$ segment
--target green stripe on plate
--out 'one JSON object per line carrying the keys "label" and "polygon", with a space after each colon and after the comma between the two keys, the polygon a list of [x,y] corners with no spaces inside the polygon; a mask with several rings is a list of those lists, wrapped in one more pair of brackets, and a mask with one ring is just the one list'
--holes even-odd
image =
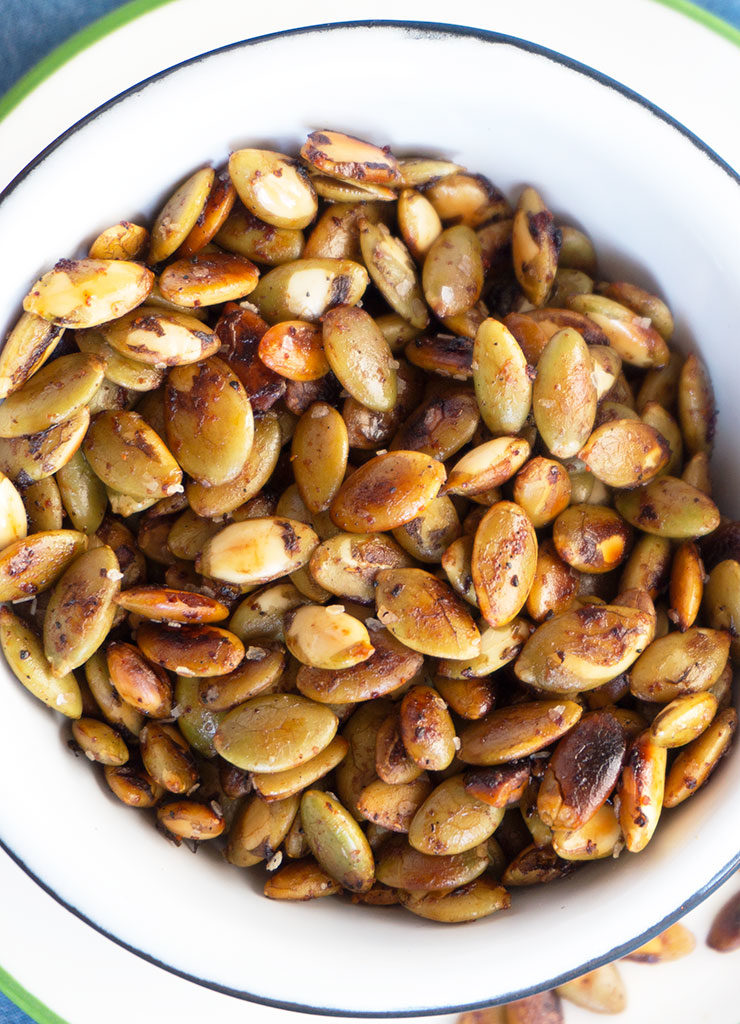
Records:
{"label": "green stripe on plate", "polygon": [[172,0],[129,0],[130,1],[110,12],[79,31],[61,44],[35,65],[8,90],[0,99],[0,122],[24,99],[37,87],[68,62],[77,55],[117,29]]}
{"label": "green stripe on plate", "polygon": [[716,15],[689,0],[654,0],[657,2],[690,18],[718,34],[735,45],[740,46],[740,30]]}
{"label": "green stripe on plate", "polygon": [[0,990],[14,1003],[38,1024],[68,1024],[60,1017],[25,989],[10,975],[0,967]]}

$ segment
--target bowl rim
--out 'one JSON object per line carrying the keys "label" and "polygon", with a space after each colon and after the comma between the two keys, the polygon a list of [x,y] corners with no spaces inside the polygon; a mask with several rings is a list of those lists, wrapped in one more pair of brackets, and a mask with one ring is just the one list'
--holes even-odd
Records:
{"label": "bowl rim", "polygon": [[[551,61],[614,91],[644,109],[680,134],[740,187],[740,174],[699,136],[657,104],[612,77],[558,51],[515,35],[460,24],[398,19],[356,19],[305,25],[249,37],[202,52],[155,73],[111,97],[74,123],[39,152],[0,192],[0,205],[4,204],[32,172],[70,138],[110,109],[183,68],[193,66],[219,54],[284,38],[350,29],[377,28],[428,37],[470,38],[492,45],[506,45]],[[653,938],[705,900],[740,867],[740,850],[706,883],[657,923],[626,942],[569,970],[537,984],[484,1001],[390,1011],[350,1010],[341,1007],[317,1006],[269,997],[224,985],[177,968],[116,936],[64,898],[31,869],[0,835],[0,847],[14,863],[54,901],[107,939],[154,966],[207,989],[248,1002],[293,1012],[333,1017],[393,1019],[466,1012],[503,1004],[554,988],[627,954]]]}

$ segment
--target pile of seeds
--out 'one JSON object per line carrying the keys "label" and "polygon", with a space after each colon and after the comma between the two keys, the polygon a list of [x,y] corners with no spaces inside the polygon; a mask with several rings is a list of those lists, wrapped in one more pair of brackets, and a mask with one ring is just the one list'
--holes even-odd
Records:
{"label": "pile of seeds", "polygon": [[251,148],[233,153],[226,172],[200,168],[172,195],[150,228],[123,221],[96,237],[86,258],[64,259],[34,284],[0,355],[0,641],[13,673],[38,699],[72,719],[73,747],[102,766],[111,791],[127,805],[155,809],[160,829],[175,840],[225,839],[224,856],[238,868],[267,863],[266,896],[302,900],[345,891],[358,903],[402,906],[433,921],[468,921],[510,905],[509,888],[553,881],[588,860],[643,850],[663,813],[696,793],[727,750],[736,726],[729,656],[740,654],[740,524],[723,523],[711,496],[709,464],[715,415],[712,387],[700,358],[671,349],[672,317],[664,302],[634,283],[602,280],[588,236],[556,221],[535,189],[524,188],[515,209],[487,179],[443,160],[395,158],[388,150],[330,131],[311,133],[298,158]]}

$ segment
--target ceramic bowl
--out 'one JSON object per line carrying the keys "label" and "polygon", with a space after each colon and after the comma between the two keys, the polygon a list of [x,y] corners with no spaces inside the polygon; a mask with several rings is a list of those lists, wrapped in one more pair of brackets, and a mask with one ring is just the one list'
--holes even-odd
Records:
{"label": "ceramic bowl", "polygon": [[[720,415],[713,473],[723,511],[738,516],[740,404],[737,400],[737,302],[740,280],[734,225],[740,223],[740,180],[718,157],[668,116],[618,84],[549,51],[516,39],[455,27],[374,23],[298,30],[236,44],[165,71],[95,111],[50,146],[6,190],[0,203],[0,232],[6,256],[0,281],[0,329],[11,326],[29,284],[60,257],[82,251],[101,229],[119,220],[152,216],[179,180],[205,161],[223,162],[233,148],[257,144],[294,152],[310,129],[333,126],[392,146],[398,154],[442,154],[485,174],[513,196],[524,183],[535,183],[561,221],[584,227],[594,240],[606,274],[635,280],[663,295],[675,314],[679,347],[700,350],[713,375]],[[438,926],[397,909],[368,908],[330,899],[300,906],[269,902],[261,896],[259,873],[233,869],[204,849],[196,857],[163,841],[147,816],[124,807],[108,794],[98,772],[71,756],[62,723],[18,686],[3,664],[0,703],[4,725],[0,759],[0,837],[5,848],[49,893],[108,937],[167,969],[234,996],[299,1009],[351,1015],[411,1015],[503,1001],[571,977],[632,949],[707,895],[740,861],[740,748],[736,747],[704,791],[665,817],[646,851],[595,864],[560,883],[515,892],[511,910],[463,927]]]}

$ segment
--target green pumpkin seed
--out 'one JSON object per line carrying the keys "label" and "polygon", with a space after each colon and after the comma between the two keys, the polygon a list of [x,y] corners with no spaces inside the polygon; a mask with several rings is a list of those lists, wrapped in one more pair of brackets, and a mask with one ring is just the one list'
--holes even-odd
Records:
{"label": "green pumpkin seed", "polygon": [[427,798],[416,813],[410,825],[408,839],[411,846],[422,853],[438,856],[459,854],[477,847],[492,835],[502,820],[504,812],[502,808],[495,808],[479,800],[465,789],[462,774],[450,777],[438,785]]}
{"label": "green pumpkin seed", "polygon": [[693,539],[706,535],[716,529],[720,521],[719,511],[713,501],[700,491],[683,481],[671,476],[661,476],[639,489],[621,492],[615,496],[615,506],[621,515],[632,525],[647,533],[674,539]]}
{"label": "green pumpkin seed", "polygon": [[317,200],[315,192],[305,171],[295,160],[282,154],[259,149],[243,149],[233,152],[229,160],[229,172],[240,199],[251,213],[274,227],[300,229],[308,226],[313,220],[317,210]]}
{"label": "green pumpkin seed", "polygon": [[[229,252],[233,252],[257,263],[269,266],[274,266],[300,259],[304,250],[304,239],[302,231],[292,228],[278,228],[266,223],[242,208],[234,208],[213,239],[215,244]],[[319,255],[335,256],[339,254],[331,253],[316,253],[307,251],[306,256]]]}
{"label": "green pumpkin seed", "polygon": [[109,725],[90,718],[82,717],[72,723],[72,732],[74,739],[79,747],[88,759],[104,765],[115,766],[123,766],[129,759],[129,751],[120,735]]}
{"label": "green pumpkin seed", "polygon": [[527,371],[527,361],[521,347],[508,329],[496,319],[485,319],[476,332],[473,354],[473,378],[476,396],[482,419],[494,435],[509,435],[518,433],[522,429],[530,410],[532,399],[532,383]]}
{"label": "green pumpkin seed", "polygon": [[167,312],[152,306],[145,305],[104,326],[101,332],[106,342],[124,356],[158,368],[189,364],[208,357],[218,350],[220,341],[211,328],[187,313]]}
{"label": "green pumpkin seed", "polygon": [[327,312],[322,320],[324,351],[330,366],[344,388],[361,404],[375,411],[386,412],[393,408],[397,399],[397,382],[394,362],[390,348],[382,333],[373,320],[364,310],[349,305],[337,307]]}
{"label": "green pumpkin seed", "polygon": [[0,352],[0,399],[4,399],[19,388],[44,364],[56,347],[65,329],[39,316],[24,312],[8,335]]}
{"label": "green pumpkin seed", "polygon": [[620,974],[615,964],[607,964],[578,978],[559,986],[556,991],[562,997],[574,1004],[592,1012],[618,1014],[627,1007],[627,994]]}
{"label": "green pumpkin seed", "polygon": [[60,677],[52,674],[50,666],[44,654],[41,641],[27,624],[13,613],[6,605],[0,608],[0,645],[11,670],[26,689],[48,706],[71,718],[78,719],[82,713],[82,699],[79,686],[72,672]]}
{"label": "green pumpkin seed", "polygon": [[52,586],[76,557],[87,548],[87,539],[84,534],[71,530],[57,530],[37,533],[9,544],[0,554],[0,601],[14,601],[30,598]]}
{"label": "green pumpkin seed", "polygon": [[674,323],[672,315],[667,305],[658,297],[631,283],[619,281],[607,284],[601,283],[598,288],[599,293],[627,307],[639,316],[648,318],[652,321],[652,325],[661,335],[665,341],[669,341],[673,335]]}
{"label": "green pumpkin seed", "polygon": [[666,780],[664,802],[664,807],[675,807],[693,795],[707,780],[729,748],[737,729],[738,717],[734,708],[725,708],[718,713],[712,722],[701,735],[681,751],[672,764]]}
{"label": "green pumpkin seed", "polygon": [[95,419],[87,433],[83,446],[84,453],[94,472],[108,486],[133,498],[145,500],[165,497],[181,490],[182,472],[162,440],[136,412],[102,412]]}
{"label": "green pumpkin seed", "polygon": [[380,569],[410,566],[411,560],[395,540],[381,533],[357,534],[339,533],[321,543],[313,552],[309,565],[310,573],[321,587],[338,597],[367,604],[374,603],[375,581]]}
{"label": "green pumpkin seed", "polygon": [[430,793],[432,787],[425,773],[407,783],[399,783],[391,784],[379,779],[372,782],[362,790],[357,802],[357,808],[363,817],[374,824],[393,832],[406,833],[416,812]]}
{"label": "green pumpkin seed", "polygon": [[710,454],[712,450],[716,420],[715,396],[706,366],[693,352],[687,358],[681,369],[678,384],[678,414],[684,439],[688,450],[692,455],[701,452]]}
{"label": "green pumpkin seed", "polygon": [[313,789],[304,793],[301,802],[301,814],[303,829],[311,851],[322,868],[344,888],[354,892],[366,892],[371,888],[375,877],[375,867],[372,852],[366,838],[348,811],[332,795]]}
{"label": "green pumpkin seed", "polygon": [[534,306],[544,306],[554,281],[558,265],[560,238],[552,215],[535,188],[527,187],[522,192],[514,215],[512,243],[514,270],[518,281],[526,296]]}
{"label": "green pumpkin seed", "polygon": [[53,475],[69,461],[80,446],[90,423],[90,415],[86,407],[73,415],[70,419],[39,433],[26,437],[0,438],[0,470],[23,487]]}
{"label": "green pumpkin seed", "polygon": [[337,305],[356,305],[362,297],[369,281],[367,271],[358,263],[348,259],[303,258],[280,265],[263,275],[255,289],[251,292],[249,301],[259,310],[261,316],[270,324],[299,319],[317,323],[327,310]]}
{"label": "green pumpkin seed", "polygon": [[415,265],[411,256],[402,241],[391,234],[387,226],[382,223],[373,223],[365,217],[359,220],[361,253],[371,279],[391,308],[401,317],[415,328],[422,329],[428,325],[429,318]]}
{"label": "green pumpkin seed", "polygon": [[683,440],[680,427],[671,414],[660,405],[649,401],[642,409],[641,417],[643,422],[658,432],[667,443],[669,458],[657,475],[667,475],[676,476],[680,473],[683,462]]}
{"label": "green pumpkin seed", "polygon": [[41,432],[70,418],[87,404],[103,379],[103,364],[96,356],[81,353],[62,357],[38,371],[28,383],[8,397],[0,406],[0,437],[19,437]]}
{"label": "green pumpkin seed", "polygon": [[451,891],[420,893],[401,891],[399,895],[402,905],[416,915],[429,920],[446,923],[458,923],[480,919],[502,909],[508,909],[511,902],[508,892],[493,880],[484,876]]}
{"label": "green pumpkin seed", "polygon": [[46,477],[36,483],[30,484],[23,488],[22,498],[28,520],[28,525],[31,533],[50,531],[61,529],[65,510],[62,503],[58,486],[54,477]]}
{"label": "green pumpkin seed", "polygon": [[200,682],[197,678],[178,676],[175,684],[174,697],[176,705],[180,710],[178,725],[180,731],[188,743],[197,753],[206,758],[216,757],[214,738],[218,727],[224,716],[224,712],[214,712],[206,708],[199,700],[199,690]]}
{"label": "green pumpkin seed", "polygon": [[93,329],[76,332],[75,339],[80,350],[96,356],[103,362],[105,379],[111,383],[136,392],[146,392],[155,389],[161,385],[164,379],[164,371],[156,366],[132,359],[120,353],[108,344],[100,330]]}
{"label": "green pumpkin seed", "polygon": [[727,662],[730,645],[730,634],[725,631],[697,627],[693,627],[682,633],[674,632],[655,640],[634,664],[630,673],[630,691],[640,699],[653,702],[666,703],[682,695],[707,690],[718,680]]}
{"label": "green pumpkin seed", "polygon": [[537,541],[533,526],[525,513],[515,503],[502,501],[495,504],[488,510],[476,531],[471,562],[473,581],[483,617],[493,627],[502,626],[514,619],[524,605],[533,582],[537,561]]}
{"label": "green pumpkin seed", "polygon": [[[292,441],[292,454],[293,470],[299,492],[309,511],[315,513],[328,509],[345,476],[349,451],[347,429],[341,414],[331,406],[321,401],[313,404],[297,423]],[[325,320],[325,326],[331,314]]]}
{"label": "green pumpkin seed", "polygon": [[484,274],[480,240],[471,228],[463,224],[458,224],[443,231],[431,245],[424,261],[422,280],[425,300],[437,317],[441,319],[465,312],[473,307],[481,296]]}
{"label": "green pumpkin seed", "polygon": [[659,745],[668,748],[681,747],[695,739],[707,728],[718,708],[717,698],[710,692],[699,692],[678,697],[663,708],[653,720],[649,729],[652,740]]}
{"label": "green pumpkin seed", "polygon": [[592,362],[586,344],[580,334],[571,327],[554,334],[548,342],[539,360],[536,379],[533,388],[533,409],[535,421],[543,440],[552,454],[559,458],[566,458],[576,455],[587,441],[592,431],[596,414],[597,397],[592,372]]}
{"label": "green pumpkin seed", "polygon": [[509,622],[499,627],[486,626],[481,629],[481,640],[480,653],[474,658],[467,660],[442,659],[438,665],[438,672],[446,678],[463,680],[484,678],[515,659],[533,629],[526,620],[521,618],[515,618]]}
{"label": "green pumpkin seed", "polygon": [[418,569],[404,568],[380,571],[377,578],[376,605],[378,618],[395,637],[411,649],[434,657],[468,659],[477,655],[480,650],[480,635],[465,604],[450,588],[429,573]]}
{"label": "green pumpkin seed", "polygon": [[23,302],[24,310],[61,326],[88,328],[119,318],[141,304],[151,290],[154,279],[152,271],[138,263],[120,260],[103,260],[84,258],[75,260],[62,259],[33,285]]}
{"label": "green pumpkin seed", "polygon": [[89,535],[95,533],[102,523],[107,505],[107,496],[104,484],[93,471],[82,450],[78,449],[71,459],[57,471],[56,478],[62,503],[74,526],[78,530]]}

